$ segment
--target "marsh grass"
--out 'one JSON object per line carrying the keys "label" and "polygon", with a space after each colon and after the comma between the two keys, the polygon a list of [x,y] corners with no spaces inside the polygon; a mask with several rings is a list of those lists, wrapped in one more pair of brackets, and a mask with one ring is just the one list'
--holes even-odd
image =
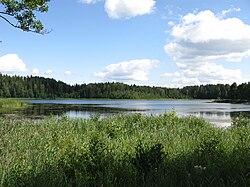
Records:
{"label": "marsh grass", "polygon": [[14,108],[27,106],[28,104],[22,101],[14,99],[4,98],[0,98],[0,109],[5,108]]}
{"label": "marsh grass", "polygon": [[52,117],[44,121],[38,121],[2,118],[0,120],[0,174],[1,186],[250,186],[250,123],[244,121],[244,125],[240,125],[241,121],[237,121],[237,125],[224,129],[214,127],[202,119],[190,117],[177,117],[173,111],[160,116],[124,115],[101,119],[96,115],[89,119],[70,119],[66,117],[59,119]]}

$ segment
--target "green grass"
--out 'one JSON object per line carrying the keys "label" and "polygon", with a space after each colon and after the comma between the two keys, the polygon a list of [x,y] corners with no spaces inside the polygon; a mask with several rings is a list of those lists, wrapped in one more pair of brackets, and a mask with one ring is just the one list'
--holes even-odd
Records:
{"label": "green grass", "polygon": [[4,118],[0,119],[0,186],[119,186],[245,186],[250,186],[250,123],[248,119],[236,118],[233,122],[234,126],[228,129],[216,128],[201,119],[189,117],[178,118],[175,113],[171,112],[161,116],[145,116],[138,114],[128,116],[124,115],[101,119],[97,115],[89,119],[71,119],[64,117],[60,119],[52,117],[44,121],[38,121]]}
{"label": "green grass", "polygon": [[3,108],[12,108],[23,107],[28,105],[27,103],[19,100],[6,98],[0,98],[0,109]]}

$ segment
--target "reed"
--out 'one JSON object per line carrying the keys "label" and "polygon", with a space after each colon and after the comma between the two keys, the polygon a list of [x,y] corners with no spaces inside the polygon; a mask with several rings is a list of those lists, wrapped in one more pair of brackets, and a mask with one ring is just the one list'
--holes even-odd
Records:
{"label": "reed", "polygon": [[28,105],[27,103],[19,100],[6,98],[0,98],[0,108],[11,108],[15,107],[13,108],[19,107],[23,107]]}
{"label": "reed", "polygon": [[233,126],[229,128],[217,128],[202,119],[190,117],[178,117],[173,111],[160,116],[146,116],[138,114],[132,115],[120,115],[113,117],[102,118],[95,116],[89,119],[70,119],[64,116],[60,119],[53,117],[43,121],[36,121],[21,119],[0,118],[0,186],[250,186],[250,124],[249,120],[236,119]]}

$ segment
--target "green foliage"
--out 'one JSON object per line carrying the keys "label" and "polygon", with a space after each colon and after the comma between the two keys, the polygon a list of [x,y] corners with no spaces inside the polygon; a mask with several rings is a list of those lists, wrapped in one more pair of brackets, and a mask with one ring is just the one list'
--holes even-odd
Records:
{"label": "green foliage", "polygon": [[[36,18],[35,12],[39,12],[43,13],[48,11],[48,2],[51,0],[23,0],[19,1],[13,0],[0,0],[0,2],[3,6],[3,10],[0,11],[0,18],[4,19],[6,21],[12,26],[16,28],[18,28],[24,31],[29,31],[42,34],[46,33],[43,26],[42,22]],[[16,20],[17,24],[12,23],[12,19]]]}
{"label": "green foliage", "polygon": [[3,108],[7,108],[20,107],[27,106],[28,104],[22,101],[14,99],[1,99],[0,97],[0,109]]}
{"label": "green foliage", "polygon": [[145,184],[147,183],[147,179],[151,176],[156,177],[158,173],[163,162],[164,154],[163,150],[164,146],[160,143],[158,143],[150,147],[146,146],[143,146],[141,142],[140,141],[136,148],[136,153],[134,158],[132,158],[132,163],[137,171],[138,185]]}
{"label": "green foliage", "polygon": [[238,116],[240,117],[234,117],[232,120],[232,126],[234,127],[241,126],[245,126],[249,125],[250,127],[250,119],[246,117],[245,117],[242,115]]}
{"label": "green foliage", "polygon": [[184,87],[181,91],[183,92],[182,93],[192,98],[199,99],[216,99],[224,101],[234,102],[238,102],[240,103],[245,102],[249,102],[250,100],[250,82],[247,83],[243,83],[239,85],[238,86],[235,82],[231,85],[225,84],[226,85],[220,84],[214,85],[208,84],[210,85],[190,86]]}
{"label": "green foliage", "polygon": [[2,75],[0,74],[0,93],[0,97],[31,98],[90,98],[99,98],[122,99],[150,99],[177,98],[181,98],[185,97],[176,89],[170,89],[158,87],[141,86],[131,85],[130,86],[122,83],[103,83],[75,85],[74,86],[68,85],[65,83],[52,79],[40,77],[25,77]]}
{"label": "green foliage", "polygon": [[129,85],[121,83],[110,82],[104,83],[98,83],[69,85],[63,82],[48,78],[28,76],[27,77],[11,76],[0,74],[0,97],[9,98],[7,97],[18,98],[38,98],[43,99],[48,98],[52,99],[57,98],[78,98],[121,99],[185,99],[189,98],[198,99],[218,99],[218,101],[239,102],[250,102],[250,83],[245,83],[238,85],[235,83],[231,85],[221,85],[223,84],[213,85],[189,86],[181,89],[177,88],[152,87],[148,86],[143,86]]}
{"label": "green foliage", "polygon": [[43,121],[37,121],[6,118],[0,118],[0,186],[250,186],[249,174],[250,168],[250,125],[239,125],[225,129],[214,127],[201,119],[188,117],[180,118],[173,112],[158,116],[145,116],[140,114],[132,115],[120,115],[115,117],[103,118],[95,116],[90,119],[70,119],[66,117],[59,119],[53,117]]}

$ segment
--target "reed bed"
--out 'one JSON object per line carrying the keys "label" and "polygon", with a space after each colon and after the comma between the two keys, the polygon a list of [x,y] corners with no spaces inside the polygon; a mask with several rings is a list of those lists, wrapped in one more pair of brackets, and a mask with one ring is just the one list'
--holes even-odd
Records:
{"label": "reed bed", "polygon": [[113,117],[101,118],[95,115],[89,119],[70,119],[66,117],[58,118],[52,117],[43,121],[35,121],[23,119],[0,118],[0,186],[108,186],[196,186],[250,186],[250,123],[248,119],[242,118],[236,118],[230,128],[217,128],[202,119],[191,117],[179,117],[173,112],[158,116],[145,116],[140,114],[128,115],[120,115]]}
{"label": "reed bed", "polygon": [[23,107],[28,105],[27,103],[19,100],[7,98],[0,98],[0,109],[3,108],[11,108],[15,107],[13,108],[19,107]]}

